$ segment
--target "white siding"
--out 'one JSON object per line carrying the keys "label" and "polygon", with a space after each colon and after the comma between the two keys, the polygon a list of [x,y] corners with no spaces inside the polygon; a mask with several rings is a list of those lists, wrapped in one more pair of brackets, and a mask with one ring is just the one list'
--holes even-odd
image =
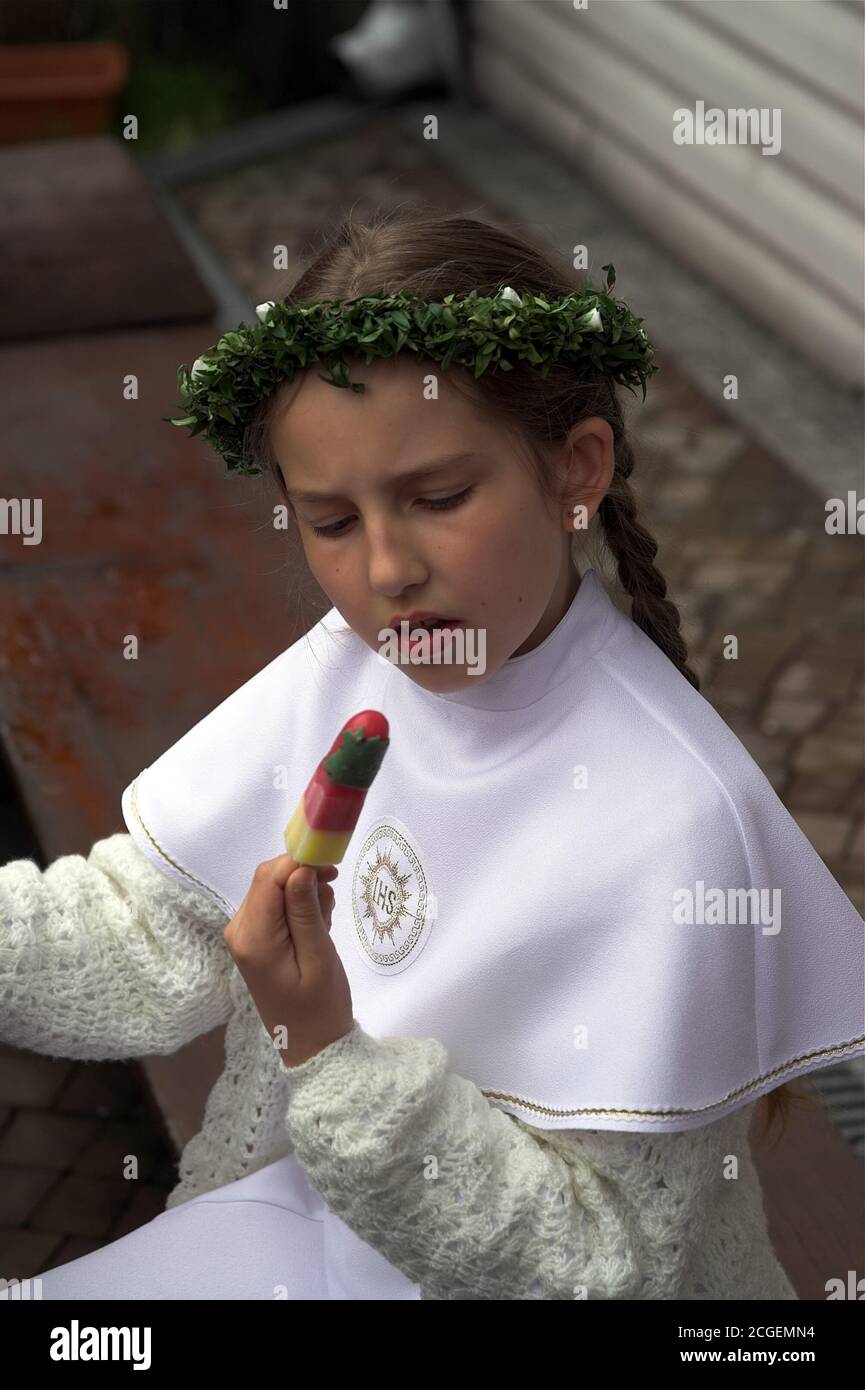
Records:
{"label": "white siding", "polygon": [[[587,10],[576,10],[571,0],[472,0],[471,13],[473,75],[481,96],[603,186],[692,268],[704,274],[844,384],[861,387],[864,373],[863,307],[863,9],[832,0],[588,0]],[[708,108],[781,108],[781,151],[764,156],[759,145],[676,145],[672,136],[678,107],[694,111],[698,99]]]}

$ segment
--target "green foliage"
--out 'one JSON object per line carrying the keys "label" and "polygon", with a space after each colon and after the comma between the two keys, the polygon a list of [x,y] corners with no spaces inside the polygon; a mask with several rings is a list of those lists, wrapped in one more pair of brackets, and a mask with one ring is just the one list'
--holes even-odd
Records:
{"label": "green foliage", "polygon": [[117,110],[137,114],[139,121],[139,136],[135,147],[141,151],[185,147],[197,139],[227,126],[240,119],[259,113],[263,108],[250,90],[246,80],[237,68],[217,65],[193,58],[171,60],[150,56],[133,62],[128,82]]}
{"label": "green foliage", "polygon": [[645,400],[647,378],[657,370],[653,348],[638,317],[609,293],[615,283],[615,267],[606,264],[607,282],[605,291],[587,286],[552,303],[527,291],[518,296],[510,287],[491,297],[447,295],[442,302],[417,301],[407,292],[304,304],[281,302],[257,308],[258,322],[227,333],[189,368],[182,364],[177,375],[182,415],[165,421],[202,435],[224,460],[229,472],[256,474],[261,471],[246,447],[246,430],[259,403],[300,370],[318,361],[330,372],[321,379],[336,387],[364,392],[364,384],[350,382],[345,354],[363,355],[367,364],[408,350],[439,363],[444,371],[455,364],[469,368],[477,379],[490,367],[508,372],[517,361],[530,364],[545,377],[553,364],[574,365],[633,388],[639,383]]}

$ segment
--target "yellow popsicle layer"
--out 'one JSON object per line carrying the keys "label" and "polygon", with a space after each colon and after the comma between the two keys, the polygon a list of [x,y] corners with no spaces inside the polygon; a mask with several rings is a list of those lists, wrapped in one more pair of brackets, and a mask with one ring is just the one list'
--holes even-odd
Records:
{"label": "yellow popsicle layer", "polygon": [[300,864],[317,867],[337,864],[341,862],[353,832],[315,831],[310,828],[305,816],[301,799],[285,830],[284,837],[287,852]]}

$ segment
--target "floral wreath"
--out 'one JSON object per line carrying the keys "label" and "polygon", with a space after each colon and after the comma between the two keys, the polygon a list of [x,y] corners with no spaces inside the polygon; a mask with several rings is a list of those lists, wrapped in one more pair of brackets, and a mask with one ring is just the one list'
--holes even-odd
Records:
{"label": "floral wreath", "polygon": [[418,301],[408,292],[305,304],[269,301],[257,306],[255,324],[240,324],[195,360],[191,369],[181,364],[176,375],[182,416],[162,417],[165,422],[202,435],[226,463],[228,472],[255,475],[262,471],[247,449],[247,431],[260,401],[313,362],[324,362],[331,375],[319,377],[332,385],[363,393],[365,384],[350,381],[343,353],[364,354],[367,363],[408,350],[437,361],[445,371],[454,363],[471,368],[476,379],[491,365],[508,372],[515,362],[526,362],[546,377],[553,364],[583,365],[631,389],[639,382],[645,401],[647,377],[658,370],[653,349],[639,318],[609,293],[615,283],[615,267],[606,264],[606,290],[587,287],[554,301],[526,290],[521,296],[510,285],[489,298],[473,290],[461,298],[449,293],[441,302]]}

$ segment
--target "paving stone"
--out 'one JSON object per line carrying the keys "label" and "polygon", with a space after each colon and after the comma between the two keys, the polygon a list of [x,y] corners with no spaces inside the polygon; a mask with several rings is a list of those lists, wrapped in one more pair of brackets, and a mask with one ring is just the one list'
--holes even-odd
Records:
{"label": "paving stone", "polygon": [[861,776],[862,754],[861,746],[855,742],[843,742],[819,733],[805,737],[794,752],[793,767],[800,772],[845,771],[859,770]]}
{"label": "paving stone", "polygon": [[717,660],[713,669],[713,681],[711,703],[731,727],[737,717],[745,715],[751,717],[759,701],[759,693],[750,688],[738,686],[728,686],[723,684],[723,677],[719,674],[726,664],[724,658],[720,656]]}
{"label": "paving stone", "polygon": [[125,1114],[129,1107],[140,1104],[140,1083],[133,1069],[127,1066],[106,1062],[79,1062],[53,1108],[59,1113],[96,1115],[103,1118],[116,1117]]}
{"label": "paving stone", "polygon": [[[741,638],[746,632],[747,625],[753,623],[757,626],[764,625],[767,615],[767,606],[765,596],[751,590],[742,589],[734,592],[728,592],[723,595],[723,633],[733,632]],[[720,593],[718,588],[713,592]]]}
{"label": "paving stone", "polygon": [[[853,694],[860,686],[863,667],[863,646],[861,633],[854,628],[855,634],[839,633],[827,638],[820,634],[812,636],[803,646],[803,656],[805,660],[812,659],[823,673],[824,682],[829,678],[839,687],[844,676],[844,694]],[[827,612],[826,618],[832,615]]]}
{"label": "paving stone", "polygon": [[31,1278],[40,1271],[51,1267],[51,1258],[62,1243],[63,1237],[54,1232],[45,1232],[26,1228],[16,1227],[12,1228],[0,1228],[0,1276],[8,1280],[14,1277],[20,1280]]}
{"label": "paving stone", "polygon": [[136,1188],[129,1206],[121,1215],[111,1232],[111,1240],[116,1240],[154,1219],[164,1211],[169,1191],[162,1187],[149,1184],[141,1184]]}
{"label": "paving stone", "polygon": [[713,474],[732,463],[746,447],[747,437],[741,430],[722,425],[706,424],[697,430],[678,461],[684,473]]}
{"label": "paving stone", "polygon": [[775,691],[777,695],[792,696],[803,696],[816,694],[825,689],[825,671],[819,667],[797,659],[788,665],[775,682]]}
{"label": "paving stone", "polygon": [[49,1170],[30,1167],[14,1167],[4,1164],[0,1169],[0,1227],[11,1227],[18,1223],[26,1223],[33,1209],[45,1196],[49,1190],[58,1181],[57,1173]]}
{"label": "paving stone", "polygon": [[865,753],[865,728],[859,715],[852,710],[846,703],[843,707],[827,718],[821,728],[821,732],[828,738],[833,739],[843,744],[859,745],[861,753]]}
{"label": "paving stone", "polygon": [[130,1155],[138,1160],[138,1182],[150,1177],[154,1169],[157,1155],[162,1149],[161,1142],[149,1126],[110,1121],[106,1121],[76,1158],[74,1171],[95,1176],[122,1176],[127,1166],[127,1160]]}
{"label": "paving stone", "polygon": [[809,811],[798,813],[796,817],[797,823],[824,861],[834,859],[841,854],[843,848],[851,833],[852,823],[849,817],[827,813]]}
{"label": "paving stone", "polygon": [[70,1167],[78,1155],[98,1129],[100,1121],[88,1118],[55,1115],[45,1111],[20,1111],[15,1114],[11,1123],[0,1139],[0,1163],[15,1166],[33,1165],[38,1168],[61,1171]]}
{"label": "paving stone", "polygon": [[774,696],[765,707],[761,725],[762,731],[768,734],[774,734],[782,732],[803,733],[814,727],[824,715],[827,707],[825,700],[815,699],[795,699]]}
{"label": "paving stone", "polygon": [[79,1236],[71,1236],[62,1240],[51,1256],[50,1260],[43,1265],[38,1272],[45,1273],[73,1260],[84,1256],[102,1248],[107,1243],[101,1240]]}
{"label": "paving stone", "polygon": [[703,533],[696,538],[684,537],[680,539],[679,548],[684,556],[695,561],[704,561],[707,557],[707,552],[711,553],[712,558],[723,559],[746,557],[753,552],[753,542],[750,537],[734,535],[718,534],[716,526],[709,528],[703,528]]}
{"label": "paving stone", "polygon": [[861,916],[865,916],[865,888],[859,883],[855,883],[846,881],[841,885]]}
{"label": "paving stone", "polygon": [[74,1066],[71,1062],[59,1060],[13,1048],[5,1047],[0,1051],[0,1102],[11,1106],[37,1108],[50,1105],[62,1089]]}
{"label": "paving stone", "polygon": [[[753,626],[749,630],[732,632],[738,638],[738,653],[735,659],[723,658],[716,673],[719,694],[727,680],[731,688],[742,687],[755,694],[760,694],[769,679],[783,662],[789,646],[789,636],[765,628]],[[731,633],[716,628],[713,638],[722,654],[725,648],[725,638]]]}
{"label": "paving stone", "polygon": [[851,558],[849,552],[844,548],[849,544],[856,544],[855,538],[838,537],[830,536],[822,543],[816,547],[813,563],[815,570],[826,573],[849,573],[851,569]]}
{"label": "paving stone", "polygon": [[816,772],[802,772],[793,776],[785,803],[792,810],[806,809],[831,811],[843,806],[851,796],[856,798],[857,808],[861,803],[861,773],[854,767],[839,771],[830,771],[818,766]]}
{"label": "paving stone", "polygon": [[92,1177],[88,1175],[74,1173],[64,1176],[44,1201],[37,1205],[29,1219],[33,1229],[105,1239],[132,1197],[132,1183],[121,1178]]}
{"label": "paving stone", "polygon": [[658,490],[654,500],[655,515],[662,519],[673,520],[687,514],[695,505],[704,501],[708,495],[709,485],[704,479],[677,479],[665,485]]}
{"label": "paving stone", "polygon": [[[787,762],[792,741],[789,735],[781,734],[770,735],[762,732],[751,722],[738,719],[734,731],[753,757],[761,766]],[[734,721],[730,721],[732,728]]]}
{"label": "paving stone", "polygon": [[789,573],[787,565],[782,561],[774,562],[762,559],[737,563],[722,559],[711,559],[698,566],[693,573],[692,582],[695,586],[708,588],[726,593],[741,586],[757,596],[778,593]]}

